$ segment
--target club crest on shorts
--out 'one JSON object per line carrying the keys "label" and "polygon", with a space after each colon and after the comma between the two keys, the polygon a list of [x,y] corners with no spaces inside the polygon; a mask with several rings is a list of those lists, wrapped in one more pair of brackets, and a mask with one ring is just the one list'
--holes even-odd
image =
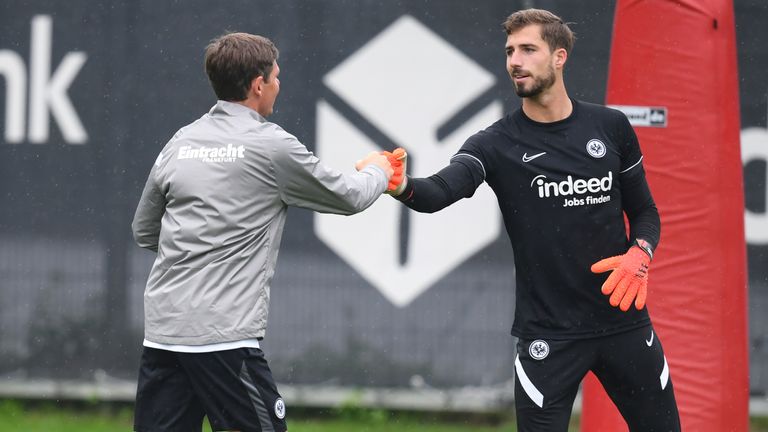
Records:
{"label": "club crest on shorts", "polygon": [[606,147],[604,143],[598,139],[592,139],[587,143],[586,148],[587,152],[594,158],[602,158],[606,153]]}
{"label": "club crest on shorts", "polygon": [[274,408],[275,415],[280,419],[284,419],[284,418],[286,414],[286,407],[284,402],[282,398],[278,398],[275,403]]}
{"label": "club crest on shorts", "polygon": [[545,341],[541,340],[534,340],[529,346],[529,353],[531,357],[536,360],[542,360],[548,356],[549,352],[549,346]]}

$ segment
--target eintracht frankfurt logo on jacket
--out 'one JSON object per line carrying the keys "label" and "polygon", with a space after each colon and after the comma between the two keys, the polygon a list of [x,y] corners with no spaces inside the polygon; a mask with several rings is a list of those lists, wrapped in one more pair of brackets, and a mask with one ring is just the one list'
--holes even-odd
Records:
{"label": "eintracht frankfurt logo on jacket", "polygon": [[217,147],[209,147],[203,146],[199,147],[183,146],[179,148],[177,159],[181,160],[190,159],[196,159],[206,163],[217,162],[233,162],[238,159],[245,158],[245,149],[244,145],[234,146],[230,143],[225,146]]}
{"label": "eintracht frankfurt logo on jacket", "polygon": [[[317,153],[322,161],[342,171],[351,172],[353,162],[371,151],[390,150],[400,145],[409,152],[409,175],[425,178],[444,167],[469,136],[491,124],[503,115],[502,103],[491,98],[477,113],[468,113],[468,120],[455,119],[471,103],[484,96],[495,85],[495,77],[411,16],[403,15],[325,76],[323,82],[331,94],[317,103]],[[497,238],[501,230],[500,217],[495,197],[486,185],[478,189],[472,199],[460,201],[438,213],[420,214],[409,210],[391,198],[382,198],[366,211],[351,217],[315,215],[315,230],[319,238],[395,305],[403,307],[468,258]],[[401,65],[407,65],[407,77],[397,78],[392,71],[401,69]]]}

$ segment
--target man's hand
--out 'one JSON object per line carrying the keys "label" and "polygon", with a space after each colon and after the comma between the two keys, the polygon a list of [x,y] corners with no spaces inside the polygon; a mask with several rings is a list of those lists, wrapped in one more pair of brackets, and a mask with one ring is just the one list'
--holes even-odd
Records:
{"label": "man's hand", "polygon": [[382,152],[388,159],[394,171],[394,175],[390,178],[389,185],[385,193],[395,196],[402,194],[406,187],[407,183],[406,167],[407,165],[407,152],[402,148],[398,148],[391,152]]}
{"label": "man's hand", "polygon": [[377,152],[371,152],[363,159],[357,161],[355,165],[356,170],[360,171],[367,166],[372,164],[378,166],[383,169],[389,182],[394,173],[394,170],[389,159],[384,155]]}
{"label": "man's hand", "polygon": [[648,272],[651,259],[650,254],[637,246],[632,246],[625,254],[604,259],[592,265],[590,270],[594,273],[601,273],[612,270],[611,274],[602,286],[602,294],[611,296],[609,300],[612,306],[619,306],[621,310],[626,312],[634,300],[636,309],[641,310],[645,305],[647,294],[647,284]]}

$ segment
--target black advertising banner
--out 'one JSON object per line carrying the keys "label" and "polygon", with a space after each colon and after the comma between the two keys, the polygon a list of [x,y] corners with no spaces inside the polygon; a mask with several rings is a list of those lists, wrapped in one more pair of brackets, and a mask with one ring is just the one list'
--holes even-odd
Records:
{"label": "black advertising banner", "polygon": [[[143,333],[142,290],[154,256],[132,244],[130,224],[146,175],[161,148],[177,129],[197,119],[216,102],[203,71],[203,50],[210,40],[226,31],[242,31],[269,36],[280,50],[281,90],[272,120],[296,136],[328,164],[350,171],[355,160],[372,150],[408,147],[414,175],[427,176],[444,166],[465,138],[520,105],[504,68],[504,35],[500,24],[512,11],[529,6],[551,9],[572,24],[578,39],[564,74],[571,97],[604,103],[614,2],[497,1],[471,2],[415,1],[387,2],[350,0],[262,2],[70,2],[5,0],[0,5],[0,328],[0,378],[92,379],[96,370],[124,379],[135,379]],[[401,211],[392,200],[382,199],[364,213],[347,219],[290,209],[273,286],[270,319],[264,347],[278,381],[293,384],[330,384],[355,387],[446,387],[506,385],[513,377],[514,341],[509,332],[515,307],[513,254],[502,227],[496,199],[484,185],[473,198],[432,216]],[[761,41],[768,39],[768,7],[757,0],[736,3],[750,294],[750,306],[754,312],[768,307],[768,213],[766,209],[768,83],[764,77],[768,56]],[[752,392],[768,390],[768,336],[765,318],[755,312],[750,317]],[[390,242],[373,254],[360,239],[373,226]]]}

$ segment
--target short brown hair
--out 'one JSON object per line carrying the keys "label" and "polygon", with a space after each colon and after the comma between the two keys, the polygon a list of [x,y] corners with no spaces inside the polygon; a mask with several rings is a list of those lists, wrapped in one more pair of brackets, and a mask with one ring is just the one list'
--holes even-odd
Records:
{"label": "short brown hair", "polygon": [[515,12],[508,17],[503,24],[504,29],[507,35],[514,33],[529,25],[540,25],[542,38],[549,46],[552,51],[561,48],[565,49],[570,54],[575,41],[575,35],[564,21],[554,14],[546,10],[538,9],[526,9]]}
{"label": "short brown hair", "polygon": [[245,100],[252,81],[259,76],[263,76],[265,81],[268,80],[279,53],[272,41],[265,37],[244,33],[227,33],[213,40],[205,49],[205,69],[210,82],[218,99],[228,101],[240,101]]}

